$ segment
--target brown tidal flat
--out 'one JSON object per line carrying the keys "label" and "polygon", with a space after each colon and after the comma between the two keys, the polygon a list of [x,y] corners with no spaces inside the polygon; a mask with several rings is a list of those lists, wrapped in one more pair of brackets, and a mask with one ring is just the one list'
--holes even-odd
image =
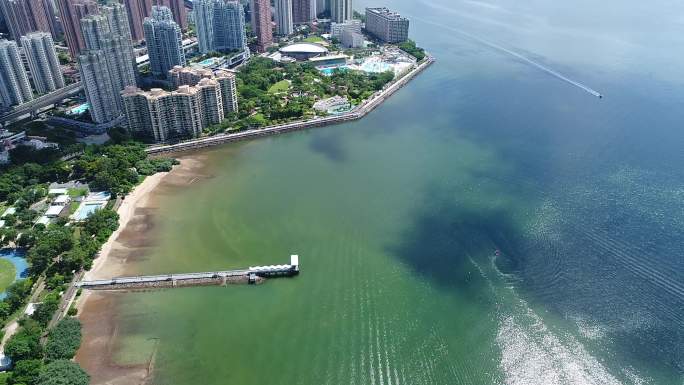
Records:
{"label": "brown tidal flat", "polygon": [[[161,197],[176,193],[178,189],[211,177],[206,171],[205,163],[206,155],[192,154],[179,157],[181,164],[168,173],[161,173],[149,177],[125,198],[118,210],[120,217],[120,227],[103,247],[91,270],[86,275],[86,279],[99,279],[138,274],[135,263],[142,261],[149,256],[156,244],[153,231],[159,211],[158,201]],[[83,341],[75,359],[91,376],[91,384],[121,385],[126,384],[147,384],[151,378],[154,361],[154,352],[143,362],[132,364],[121,364],[116,362],[117,344],[117,333],[121,321],[118,309],[125,293],[117,292],[90,292],[86,290],[79,299],[77,306],[79,310],[79,318],[83,325]]]}

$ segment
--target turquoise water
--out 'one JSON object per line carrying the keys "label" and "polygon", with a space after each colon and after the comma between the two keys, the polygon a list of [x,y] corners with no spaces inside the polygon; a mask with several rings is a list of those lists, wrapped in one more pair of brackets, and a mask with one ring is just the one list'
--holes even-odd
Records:
{"label": "turquoise water", "polygon": [[388,71],[390,71],[394,68],[388,63],[382,62],[370,62],[366,61],[361,65],[361,69],[366,72],[371,73],[380,73]]}
{"label": "turquoise water", "polygon": [[[388,5],[411,18],[411,35],[436,56],[439,61],[361,121],[216,148],[203,152],[207,165],[193,180],[159,201],[158,227],[146,234],[160,245],[143,250],[135,269],[142,273],[202,271],[287,262],[288,254],[299,253],[302,273],[294,279],[272,280],[258,287],[196,288],[124,295],[118,338],[123,352],[141,350],[136,341],[159,341],[152,384],[287,384],[678,385],[684,383],[684,129],[684,52],[684,5],[677,2],[606,1],[394,1],[357,1],[356,7]],[[600,100],[580,85],[606,95]]]}
{"label": "turquoise water", "polygon": [[70,114],[75,115],[79,115],[86,112],[89,108],[89,104],[88,103],[84,103],[75,107],[70,110]]}
{"label": "turquoise water", "polygon": [[342,66],[330,67],[319,69],[320,72],[327,76],[331,76],[334,72],[336,70],[345,71],[348,67],[344,65],[340,65]]}
{"label": "turquoise water", "polygon": [[76,220],[84,220],[96,211],[102,209],[105,205],[101,202],[97,202],[93,203],[85,202],[87,203],[82,203],[73,215]]}
{"label": "turquoise water", "polygon": [[209,58],[200,62],[199,64],[203,66],[209,66],[213,65],[216,61],[216,59],[214,58]]}

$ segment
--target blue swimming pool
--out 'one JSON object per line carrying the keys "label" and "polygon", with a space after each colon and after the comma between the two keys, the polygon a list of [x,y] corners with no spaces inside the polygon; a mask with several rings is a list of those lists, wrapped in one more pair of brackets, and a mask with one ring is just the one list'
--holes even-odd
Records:
{"label": "blue swimming pool", "polygon": [[349,67],[345,66],[339,66],[335,67],[331,67],[323,68],[319,69],[320,72],[327,76],[328,76],[332,75],[335,70],[339,70],[343,71],[347,69]]}
{"label": "blue swimming pool", "polygon": [[84,103],[82,104],[72,108],[69,112],[69,114],[75,115],[79,115],[86,112],[89,108],[90,107],[88,103]]}
{"label": "blue swimming pool", "polygon": [[73,215],[73,218],[78,221],[84,220],[94,213],[96,211],[104,207],[107,202],[85,202],[81,204]]}

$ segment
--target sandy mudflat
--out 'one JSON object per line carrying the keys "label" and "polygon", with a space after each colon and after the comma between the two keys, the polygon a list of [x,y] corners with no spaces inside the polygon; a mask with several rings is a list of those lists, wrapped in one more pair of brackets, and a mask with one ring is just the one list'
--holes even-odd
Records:
{"label": "sandy mudflat", "polygon": [[[93,267],[84,278],[88,280],[110,278],[125,275],[137,274],[133,265],[136,260],[141,260],[147,256],[154,243],[150,233],[153,228],[158,209],[157,198],[162,195],[172,194],[177,190],[208,176],[202,174],[204,164],[202,155],[193,155],[180,158],[181,164],[168,173],[160,173],[149,177],[125,198],[118,210],[120,217],[120,227],[102,247],[100,255],[94,262]],[[119,314],[120,298],[126,294],[115,292],[92,292],[85,290],[77,302],[78,314],[83,326],[83,341],[75,359],[91,375],[91,384],[123,385],[148,383],[153,365],[152,359],[135,365],[119,365],[114,359],[117,347],[117,332],[119,328]]]}

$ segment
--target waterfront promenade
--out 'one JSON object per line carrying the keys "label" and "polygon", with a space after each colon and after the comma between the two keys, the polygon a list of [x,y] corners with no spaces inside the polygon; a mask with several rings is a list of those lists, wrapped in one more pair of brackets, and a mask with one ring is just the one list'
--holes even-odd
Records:
{"label": "waterfront promenade", "polygon": [[431,56],[427,56],[423,62],[375,94],[352,110],[344,114],[294,122],[234,133],[228,133],[220,134],[209,137],[190,140],[176,144],[151,146],[145,150],[150,154],[160,154],[208,147],[226,143],[244,140],[287,132],[331,125],[361,119],[376,108],[389,97],[404,86],[412,79],[428,67],[434,63],[435,59]]}

